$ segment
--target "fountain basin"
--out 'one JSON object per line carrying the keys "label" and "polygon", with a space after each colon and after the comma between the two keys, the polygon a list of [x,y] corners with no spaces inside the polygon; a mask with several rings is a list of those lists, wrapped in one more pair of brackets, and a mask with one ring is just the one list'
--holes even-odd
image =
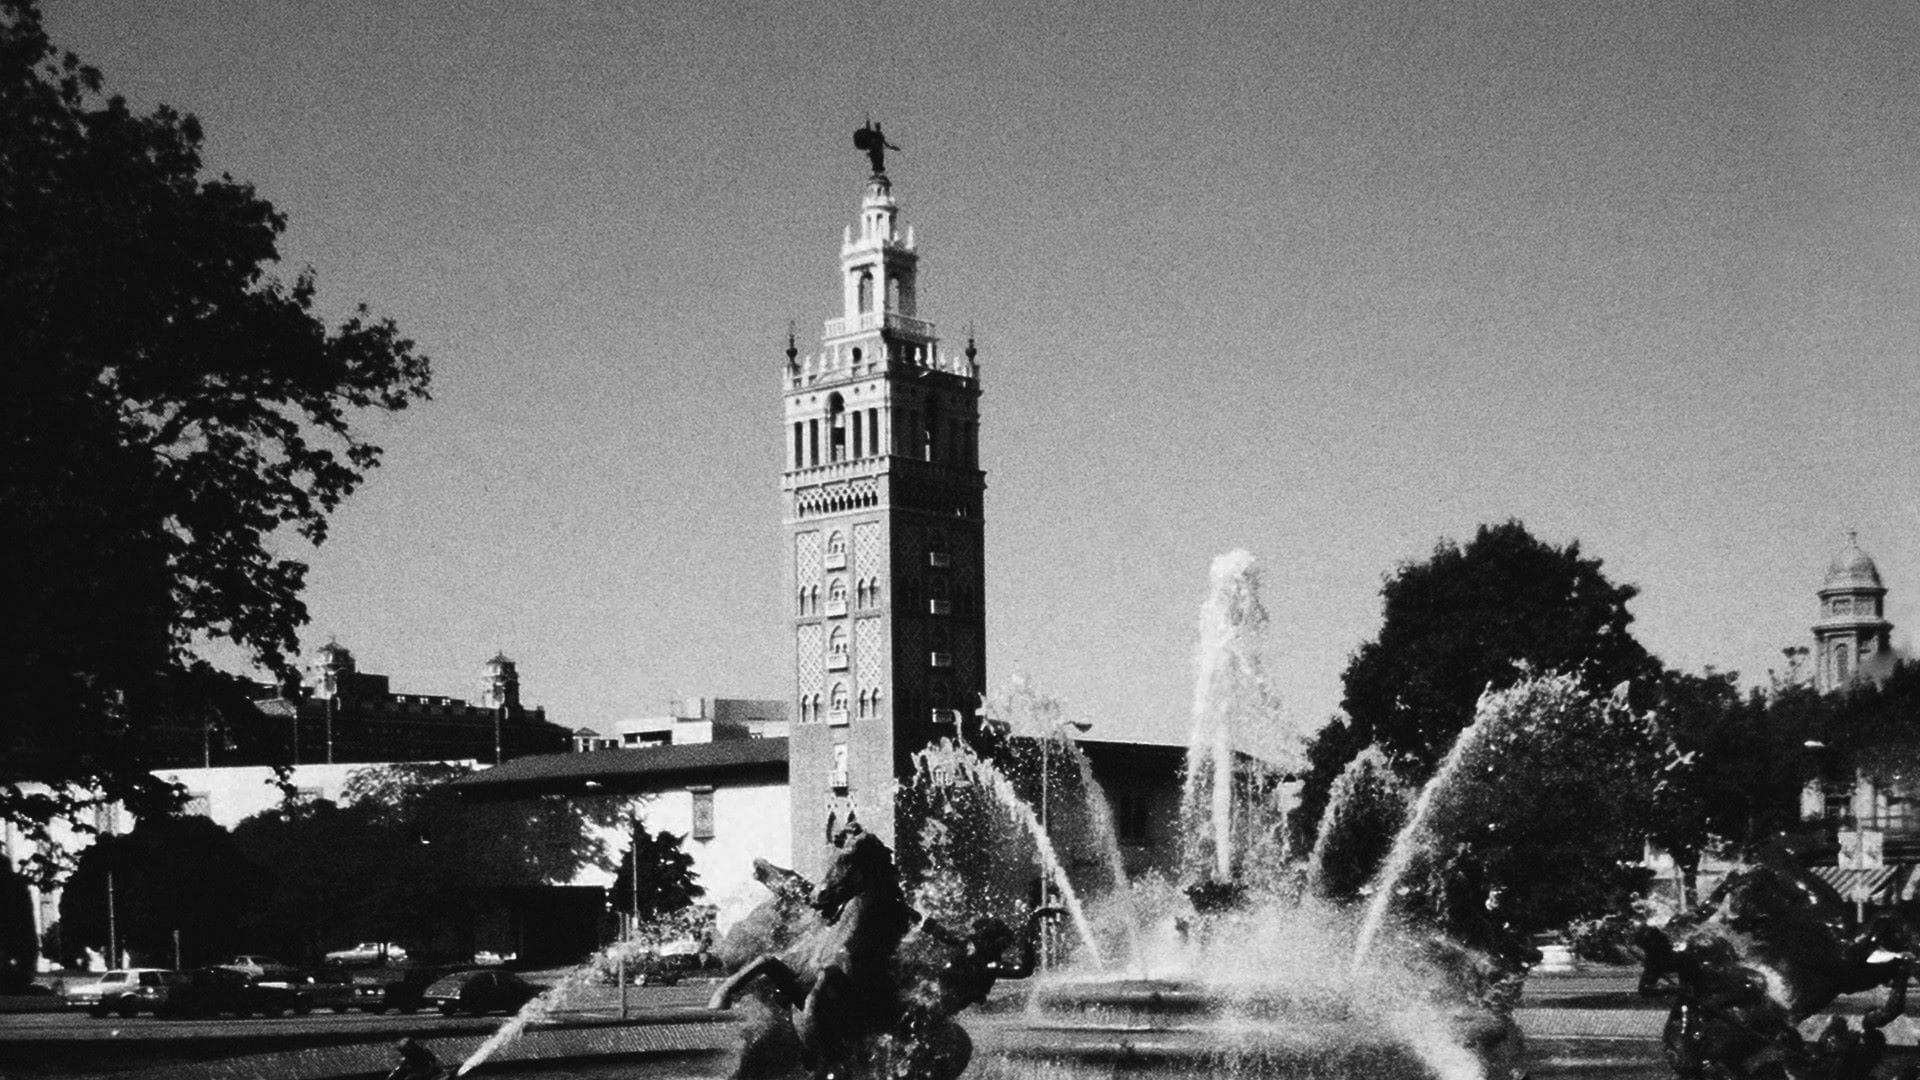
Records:
{"label": "fountain basin", "polygon": [[1517,1080],[1525,1075],[1523,1035],[1509,1018],[1473,1009],[1435,1015],[1420,1027],[1401,1022],[1381,1009],[1367,1009],[1339,994],[1315,993],[1276,986],[1220,986],[1178,979],[1043,982],[1029,990],[1027,1010],[969,1014],[964,1020],[982,1059],[998,1059],[984,1074],[1086,1077],[1225,1074],[1237,1077],[1379,1078],[1383,1080]]}

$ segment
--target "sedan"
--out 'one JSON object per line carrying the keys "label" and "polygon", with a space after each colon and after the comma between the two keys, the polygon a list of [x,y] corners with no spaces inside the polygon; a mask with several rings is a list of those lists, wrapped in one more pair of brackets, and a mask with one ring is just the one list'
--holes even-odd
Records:
{"label": "sedan", "polygon": [[456,973],[445,977],[428,987],[423,997],[424,1004],[438,1008],[443,1015],[453,1015],[460,1012],[478,1015],[496,1011],[516,1012],[529,1001],[545,991],[546,987],[530,984],[511,972],[488,969]]}
{"label": "sedan", "polygon": [[254,1016],[277,1017],[289,1012],[304,1015],[312,1010],[310,998],[287,986],[265,984],[240,969],[217,966],[184,972],[174,987],[167,1003],[157,1014],[173,1018],[209,1017],[224,1013],[240,1017]]}

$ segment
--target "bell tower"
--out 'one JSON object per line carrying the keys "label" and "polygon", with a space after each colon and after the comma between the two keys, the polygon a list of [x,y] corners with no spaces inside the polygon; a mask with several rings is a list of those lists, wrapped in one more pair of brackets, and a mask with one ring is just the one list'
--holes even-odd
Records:
{"label": "bell tower", "polygon": [[893,795],[918,749],[956,733],[984,693],[983,512],[985,477],[978,460],[979,371],[972,342],[959,356],[942,350],[931,322],[919,316],[918,255],[912,229],[903,230],[883,157],[888,144],[871,123],[854,136],[871,161],[857,225],[847,229],[840,250],[840,314],[826,321],[819,352],[803,357],[790,334],[782,378],[785,410],[784,563],[793,665],[789,762],[795,867],[811,877],[822,869],[830,835],[852,817],[893,845],[897,836]]}

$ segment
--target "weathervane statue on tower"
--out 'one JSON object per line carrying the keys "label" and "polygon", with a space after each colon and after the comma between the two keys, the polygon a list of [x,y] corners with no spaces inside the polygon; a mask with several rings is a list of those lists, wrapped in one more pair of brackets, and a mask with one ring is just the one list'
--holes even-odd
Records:
{"label": "weathervane statue on tower", "polygon": [[885,173],[885,153],[887,149],[899,150],[898,146],[887,142],[883,137],[880,125],[876,122],[869,120],[862,127],[856,130],[853,137],[855,147],[868,155],[872,166],[873,175],[882,177]]}

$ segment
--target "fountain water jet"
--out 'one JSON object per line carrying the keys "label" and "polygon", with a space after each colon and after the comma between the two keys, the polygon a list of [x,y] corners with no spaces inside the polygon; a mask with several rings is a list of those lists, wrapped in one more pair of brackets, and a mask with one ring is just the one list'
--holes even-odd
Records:
{"label": "fountain water jet", "polygon": [[963,745],[944,742],[928,747],[919,754],[934,775],[972,777],[983,785],[1001,807],[1032,839],[1049,876],[1059,890],[1063,904],[1083,943],[1096,964],[1105,963],[1080,899],[1058,857],[1050,838],[1032,808],[1019,795],[1010,779],[996,767]]}

